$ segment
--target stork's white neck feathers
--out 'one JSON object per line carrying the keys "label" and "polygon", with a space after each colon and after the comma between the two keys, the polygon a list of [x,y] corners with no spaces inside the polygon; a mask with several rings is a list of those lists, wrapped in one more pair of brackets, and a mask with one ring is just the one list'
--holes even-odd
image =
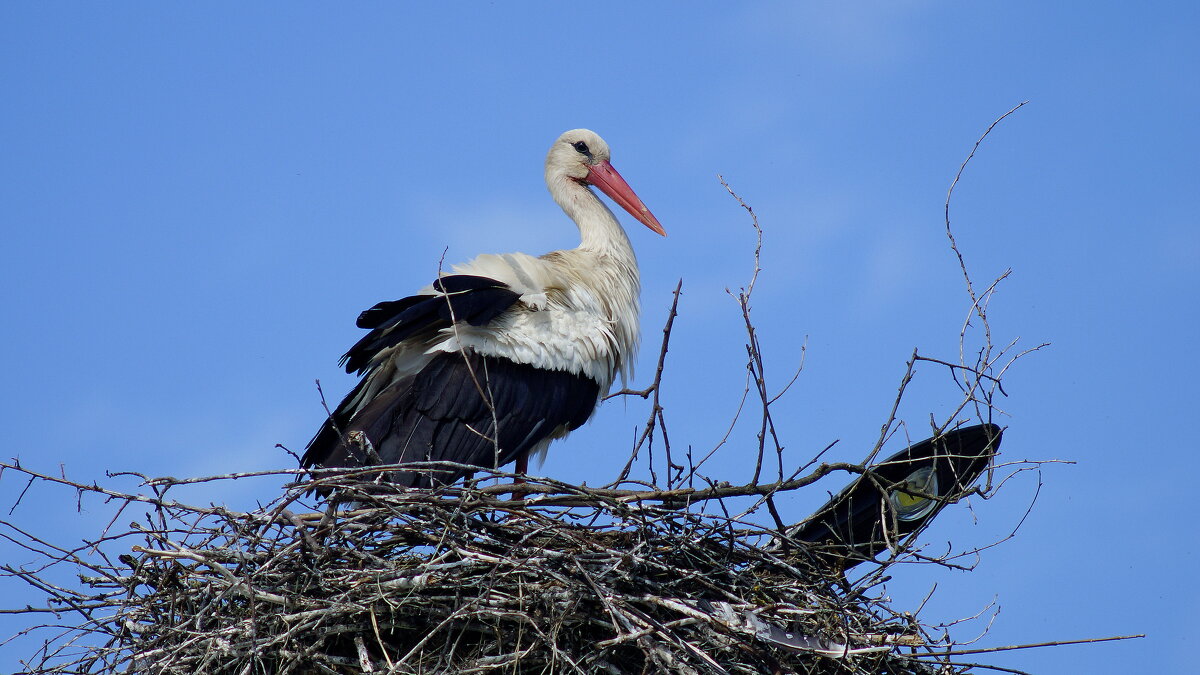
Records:
{"label": "stork's white neck feathers", "polygon": [[547,179],[547,184],[554,199],[568,216],[575,222],[580,232],[581,242],[579,249],[616,256],[623,263],[636,268],[636,257],[627,234],[613,213],[591,189],[574,179],[561,174]]}

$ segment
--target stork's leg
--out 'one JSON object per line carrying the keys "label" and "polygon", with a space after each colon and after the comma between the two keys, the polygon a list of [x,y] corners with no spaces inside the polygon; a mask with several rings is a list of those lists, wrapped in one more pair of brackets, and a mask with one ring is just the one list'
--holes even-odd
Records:
{"label": "stork's leg", "polygon": [[[523,453],[517,458],[514,472],[518,475],[514,480],[514,484],[524,484],[528,468],[528,453]],[[522,495],[515,491],[512,494],[513,501],[522,500]]]}

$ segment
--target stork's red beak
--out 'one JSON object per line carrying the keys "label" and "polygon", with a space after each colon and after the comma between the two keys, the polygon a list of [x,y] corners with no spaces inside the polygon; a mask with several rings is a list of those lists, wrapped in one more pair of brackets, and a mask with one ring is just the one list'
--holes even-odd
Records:
{"label": "stork's red beak", "polygon": [[659,235],[666,236],[666,232],[656,218],[648,209],[624,179],[608,161],[602,161],[590,166],[586,181],[594,185],[638,220]]}

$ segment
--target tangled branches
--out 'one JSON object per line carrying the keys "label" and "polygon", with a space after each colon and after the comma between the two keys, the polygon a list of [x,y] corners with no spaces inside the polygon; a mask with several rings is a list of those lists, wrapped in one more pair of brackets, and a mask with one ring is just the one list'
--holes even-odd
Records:
{"label": "tangled branches", "polygon": [[[433,492],[406,490],[342,475],[318,479],[316,486],[335,490],[339,500],[321,512],[301,512],[296,504],[313,484],[295,484],[277,502],[252,512],[195,507],[157,497],[118,493],[38,474],[11,463],[5,469],[107,498],[150,507],[126,533],[104,539],[105,548],[130,551],[111,560],[84,549],[55,549],[28,536],[24,544],[51,561],[79,566],[86,591],[43,584],[40,572],[5,567],[3,571],[42,588],[51,597],[48,607],[26,611],[75,615],[78,623],[44,648],[31,672],[58,673],[142,672],[151,673],[515,672],[848,673],[930,673],[917,656],[901,654],[896,649],[933,655],[935,646],[916,624],[861,587],[848,592],[838,571],[820,566],[803,545],[767,547],[780,533],[747,523],[652,502],[614,498],[609,491],[535,480],[526,485],[542,496],[518,500],[503,498],[477,483]],[[554,505],[568,494],[575,505]],[[168,482],[147,480],[161,492]]]}

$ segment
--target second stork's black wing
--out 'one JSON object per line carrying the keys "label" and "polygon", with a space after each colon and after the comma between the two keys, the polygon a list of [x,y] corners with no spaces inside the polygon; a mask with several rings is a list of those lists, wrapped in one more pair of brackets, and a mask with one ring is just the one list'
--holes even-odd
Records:
{"label": "second stork's black wing", "polygon": [[947,431],[942,435],[919,442],[870,467],[870,471],[849,485],[806,521],[788,534],[792,539],[813,543],[826,556],[837,560],[847,568],[869,559],[906,536],[925,526],[942,508],[967,494],[971,485],[989,465],[1000,445],[1002,430],[994,424],[983,424]]}

